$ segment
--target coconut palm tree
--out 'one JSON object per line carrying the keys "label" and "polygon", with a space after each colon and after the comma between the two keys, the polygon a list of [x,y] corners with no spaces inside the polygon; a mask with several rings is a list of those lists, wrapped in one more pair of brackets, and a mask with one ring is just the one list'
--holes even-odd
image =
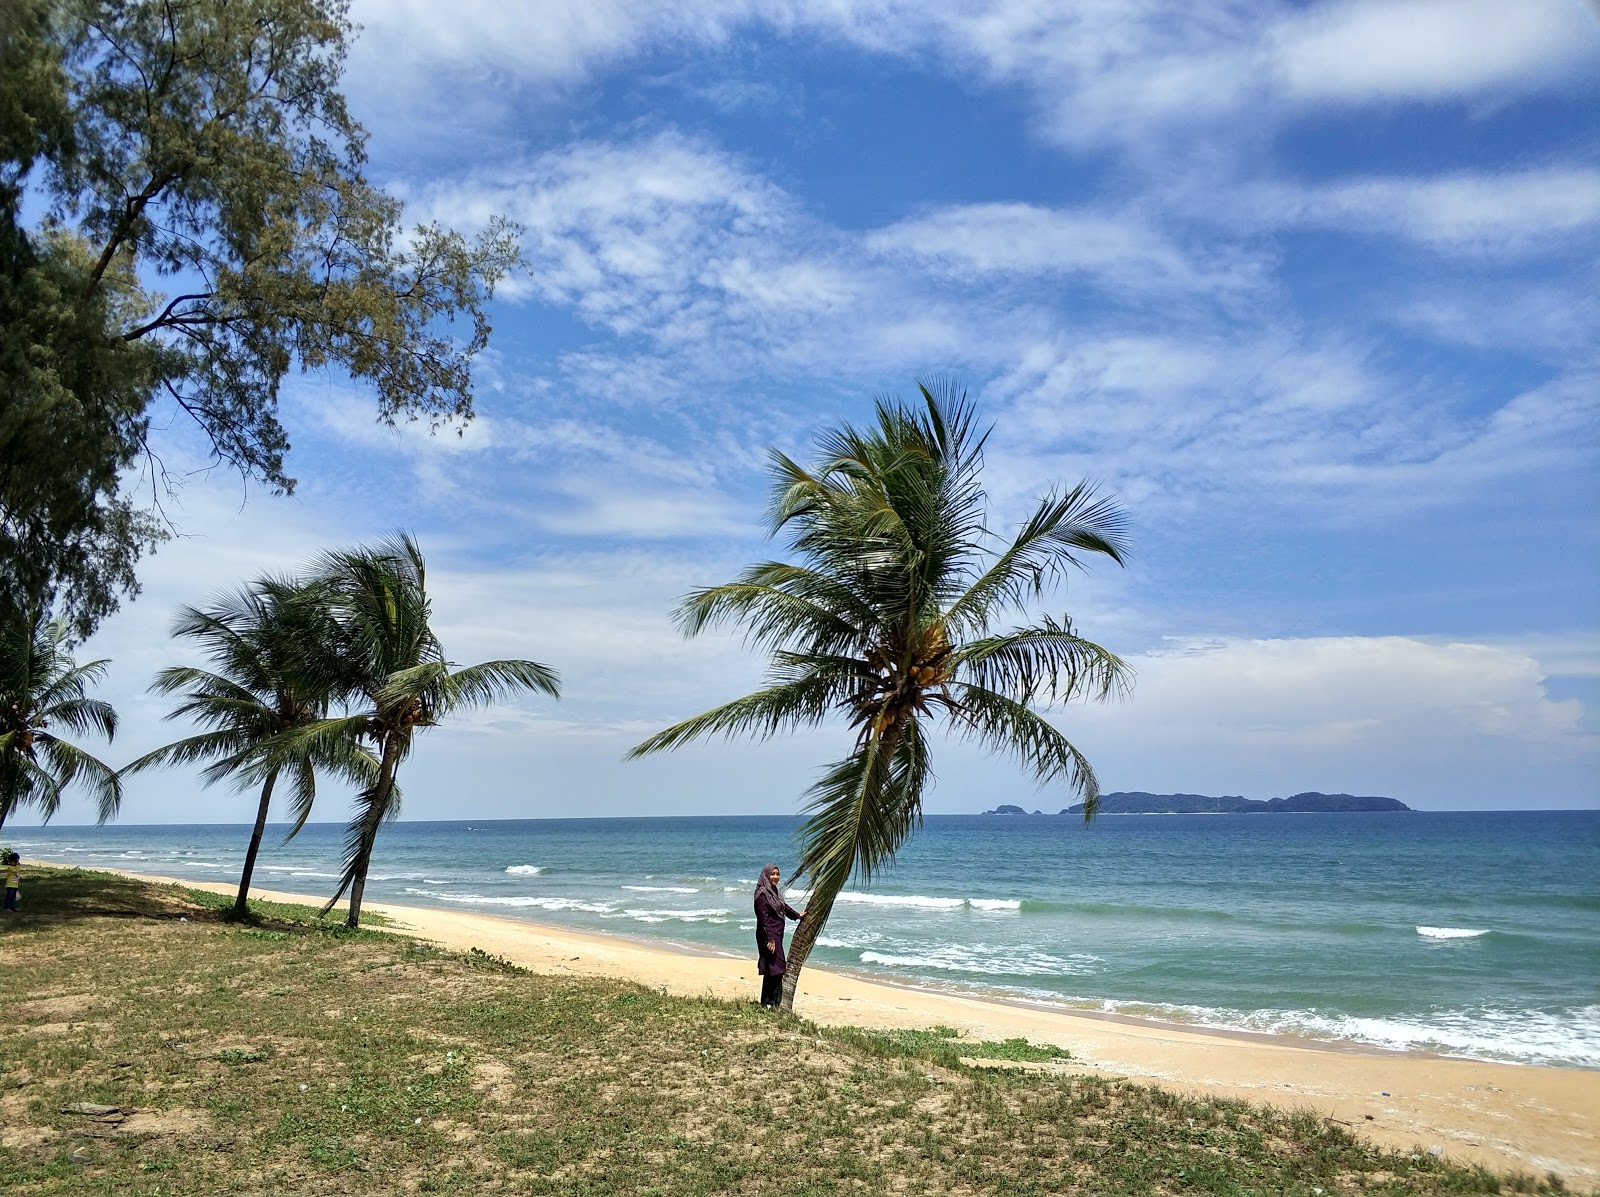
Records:
{"label": "coconut palm tree", "polygon": [[316,581],[324,588],[335,623],[334,652],[322,656],[328,687],[352,713],[316,723],[283,741],[287,752],[315,742],[342,738],[369,741],[379,762],[374,779],[361,790],[346,839],[343,874],[338,890],[324,908],[324,913],[349,891],[348,927],[358,926],[368,868],[379,828],[399,811],[398,768],[412,751],[416,731],[433,726],[453,711],[489,705],[519,690],[534,690],[559,697],[559,677],[550,667],[529,660],[495,660],[460,669],[452,666],[431,627],[424,558],[411,535],[398,534],[373,547],[328,553],[315,567]]}
{"label": "coconut palm tree", "polygon": [[67,620],[47,618],[42,610],[0,604],[0,828],[15,810],[28,805],[36,806],[45,822],[58,810],[65,788],[81,777],[97,798],[100,823],[116,814],[122,797],[117,772],[86,751],[48,729],[57,725],[80,735],[96,732],[112,740],[118,719],[110,703],[86,696],[89,688],[103,679],[108,660],[96,660],[77,665],[70,651]]}
{"label": "coconut palm tree", "polygon": [[277,751],[284,734],[327,718],[331,696],[325,680],[329,670],[314,659],[329,648],[336,626],[318,588],[297,580],[263,577],[234,593],[221,595],[205,608],[182,607],[174,620],[172,635],[198,644],[212,668],[181,666],[162,670],[150,689],[183,697],[167,719],[188,719],[206,730],[152,751],[122,769],[125,776],[154,766],[212,762],[200,775],[207,786],[230,777],[240,788],[261,786],[256,817],[243,866],[233,916],[248,916],[248,895],[275,788],[281,776],[289,780],[290,839],[302,828],[313,807],[318,768],[364,785],[376,775],[376,758],[356,741],[332,738],[301,743],[287,756]]}
{"label": "coconut palm tree", "polygon": [[1090,555],[1125,561],[1124,517],[1086,483],[1047,495],[1009,543],[1001,544],[986,529],[986,497],[979,480],[985,433],[974,428],[974,408],[949,384],[922,385],[920,406],[882,399],[868,430],[847,426],[820,436],[813,469],[772,452],[771,533],[786,535],[797,561],[758,563],[729,583],[692,592],[675,614],[686,636],[723,624],[742,624],[748,641],[770,653],[769,686],[660,731],[629,752],[635,758],[712,734],[763,737],[841,717],[853,731],[853,745],[809,790],[798,875],[809,879],[812,894],[788,955],[782,1006],[790,1010],[800,971],[842,888],[853,876],[868,884],[921,822],[923,792],[932,778],[928,728],[936,722],[993,752],[1017,757],[1042,785],[1059,780],[1083,798],[1087,819],[1098,806],[1098,785],[1089,762],[1034,706],[1082,697],[1103,700],[1127,687],[1131,672],[1117,656],[1077,635],[1069,619],[1039,618],[1029,626],[996,631],[997,620],[1020,611]]}

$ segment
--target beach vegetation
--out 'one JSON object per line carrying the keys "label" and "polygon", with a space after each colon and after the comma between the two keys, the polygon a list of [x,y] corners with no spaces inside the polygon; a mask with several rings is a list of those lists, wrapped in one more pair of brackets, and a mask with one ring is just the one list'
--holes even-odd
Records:
{"label": "beach vegetation", "polygon": [[280,493],[294,489],[277,398],[290,371],[333,369],[373,391],[378,419],[458,426],[472,415],[472,361],[490,336],[486,307],[497,283],[520,262],[517,226],[493,217],[471,238],[434,222],[405,227],[401,202],[365,178],[367,132],[349,111],[340,87],[353,27],[347,0],[7,0],[0,8],[0,480],[0,592],[21,606],[55,606],[83,637],[135,587],[137,559],[166,533],[161,484],[172,479],[150,442],[157,417],[193,423],[214,459]]}
{"label": "beach vegetation", "polygon": [[61,732],[114,739],[118,717],[111,704],[91,696],[90,689],[102,680],[109,661],[101,659],[79,663],[73,658],[69,623],[38,608],[19,607],[0,599],[0,829],[15,810],[32,806],[44,822],[55,814],[69,785],[81,781],[95,797],[101,823],[113,816],[121,803],[121,785],[116,771]]}
{"label": "beach vegetation", "polygon": [[452,713],[490,705],[524,691],[560,697],[559,675],[549,666],[527,659],[497,659],[466,667],[454,666],[430,625],[431,603],[427,590],[425,560],[413,536],[399,533],[376,544],[325,553],[313,566],[308,581],[327,610],[326,640],[302,658],[302,667],[316,673],[311,689],[331,694],[344,713],[288,730],[275,738],[258,768],[265,770],[324,753],[335,757],[351,744],[368,743],[378,764],[358,793],[346,840],[340,882],[325,911],[348,893],[348,926],[359,926],[366,879],[379,830],[400,811],[399,768],[414,749],[416,735]]}
{"label": "beach vegetation", "polygon": [[633,759],[712,735],[765,737],[838,718],[852,733],[851,746],[808,792],[797,873],[811,886],[806,911],[789,948],[782,1003],[790,1010],[802,968],[839,894],[852,877],[867,885],[918,826],[933,773],[929,732],[937,725],[998,755],[1016,758],[1042,786],[1058,782],[1084,802],[1086,820],[1094,815],[1100,789],[1089,761],[1037,708],[1078,699],[1104,700],[1127,690],[1132,673],[1119,657],[1079,635],[1070,617],[1045,615],[1005,628],[1092,558],[1126,561],[1125,517],[1087,481],[1047,493],[1008,542],[990,533],[981,474],[985,439],[973,406],[953,382],[921,384],[917,403],[880,399],[872,427],[843,426],[820,435],[812,466],[772,451],[769,531],[787,538],[794,559],[756,563],[731,582],[694,591],[678,606],[676,620],[686,636],[732,624],[769,657],[767,687],[661,730],[631,750]]}
{"label": "beach vegetation", "polygon": [[419,952],[409,937],[327,923],[313,907],[274,906],[259,927],[226,922],[230,897],[88,871],[40,870],[21,916],[0,923],[0,1001],[6,1013],[6,1056],[0,1076],[0,1171],[9,1197],[152,1197],[191,1193],[285,1194],[508,1193],[620,1197],[745,1193],[772,1187],[803,1195],[923,1193],[1343,1197],[1566,1192],[1558,1178],[1500,1174],[1415,1150],[1381,1150],[1314,1112],[1186,1096],[1153,1086],[1079,1073],[1069,1058],[1025,1070],[969,1066],[961,1058],[1000,1059],[998,1047],[934,1032],[876,1032],[824,1027],[748,1003],[678,997],[627,982],[542,975],[437,948]]}
{"label": "beach vegetation", "polygon": [[207,786],[229,779],[241,788],[260,786],[256,815],[241,872],[233,913],[238,919],[249,916],[248,892],[278,780],[287,777],[292,838],[310,816],[315,799],[317,771],[331,772],[359,786],[373,782],[378,761],[360,740],[349,737],[322,737],[281,743],[285,733],[326,719],[333,698],[327,669],[314,659],[331,648],[335,630],[329,606],[316,586],[301,580],[261,577],[236,592],[219,596],[204,608],[180,607],[171,634],[200,648],[212,669],[178,665],[162,671],[151,686],[157,693],[182,697],[167,719],[187,719],[205,730],[147,753],[122,769],[126,776],[154,767],[210,762],[200,775]]}

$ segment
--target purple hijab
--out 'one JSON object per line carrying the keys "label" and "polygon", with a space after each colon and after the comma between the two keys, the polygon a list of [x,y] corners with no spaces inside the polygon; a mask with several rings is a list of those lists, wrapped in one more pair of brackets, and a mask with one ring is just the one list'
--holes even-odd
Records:
{"label": "purple hijab", "polygon": [[755,905],[758,909],[765,897],[781,909],[784,904],[784,899],[770,878],[771,871],[779,866],[775,863],[768,863],[763,866],[759,874],[754,896]]}

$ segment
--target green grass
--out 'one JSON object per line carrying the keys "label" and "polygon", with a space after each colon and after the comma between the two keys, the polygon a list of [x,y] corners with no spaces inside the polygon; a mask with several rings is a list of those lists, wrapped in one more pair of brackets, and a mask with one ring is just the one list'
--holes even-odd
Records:
{"label": "green grass", "polygon": [[[381,931],[342,932],[302,906],[262,907],[250,924],[230,923],[212,897],[78,870],[30,874],[23,917],[0,922],[0,998],[7,1016],[0,1086],[0,1171],[7,1197],[57,1195],[518,1193],[616,1197],[652,1194],[1175,1194],[1473,1194],[1562,1191],[1559,1184],[1371,1148],[1315,1114],[1188,1098],[1130,1083],[1074,1075],[1059,1048],[963,1041],[952,1032],[827,1029],[745,1003],[682,999],[628,984],[537,976],[486,953],[445,953]],[[136,1111],[113,1126],[62,1109],[83,1101]],[[1047,1072],[966,1068],[960,1059],[1056,1061]]]}

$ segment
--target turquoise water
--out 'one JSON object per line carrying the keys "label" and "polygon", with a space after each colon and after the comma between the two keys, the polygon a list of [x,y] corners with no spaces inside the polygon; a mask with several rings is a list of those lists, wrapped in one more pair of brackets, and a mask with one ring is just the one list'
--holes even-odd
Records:
{"label": "turquoise water", "polygon": [[[1070,817],[933,816],[870,891],[843,894],[812,960],[831,967],[933,988],[991,993],[1181,1021],[1519,1062],[1600,1068],[1600,812],[1105,816],[1088,826]],[[752,956],[751,891],[758,866],[771,859],[792,868],[794,818],[703,818],[391,823],[380,836],[367,899],[479,911]],[[249,829],[223,825],[112,827],[7,828],[6,838],[27,856],[218,881],[235,880]],[[331,893],[344,829],[322,823],[285,845],[277,828],[258,865],[257,885],[320,895]]]}

